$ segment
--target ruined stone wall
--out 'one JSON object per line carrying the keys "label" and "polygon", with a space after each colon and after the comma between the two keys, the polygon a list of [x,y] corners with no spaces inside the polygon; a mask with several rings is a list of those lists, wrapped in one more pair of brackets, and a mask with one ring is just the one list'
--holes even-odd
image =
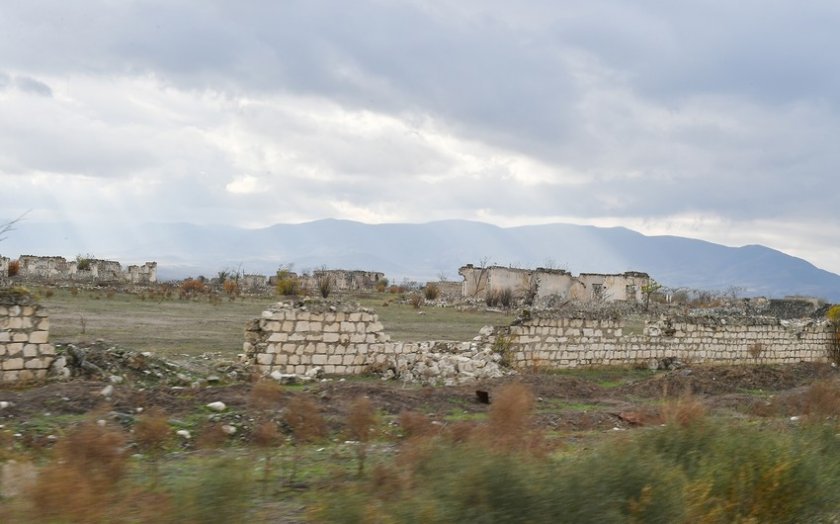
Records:
{"label": "ruined stone wall", "polygon": [[435,281],[433,282],[427,282],[425,286],[433,285],[437,287],[440,294],[440,298],[446,300],[456,300],[462,297],[462,283],[451,281]]}
{"label": "ruined stone wall", "polygon": [[7,383],[45,378],[55,358],[55,349],[48,341],[49,321],[46,311],[24,294],[14,294],[5,290],[0,293],[0,383]]}
{"label": "ruined stone wall", "polygon": [[[20,265],[18,274],[13,280],[23,282],[84,283],[82,284],[103,283],[113,284],[126,283],[145,285],[157,282],[157,263],[149,262],[139,266],[135,265],[130,266],[124,271],[120,263],[115,261],[95,259],[88,260],[86,269],[79,268],[78,262],[74,260],[68,261],[64,257],[56,256],[47,257],[27,255],[21,255],[18,260]],[[8,271],[8,259],[0,257],[0,267],[5,262],[5,275]]]}
{"label": "ruined stone wall", "polygon": [[376,272],[356,270],[329,269],[325,270],[314,270],[312,275],[303,283],[311,289],[317,289],[320,278],[329,278],[335,291],[343,292],[352,291],[373,291],[380,280],[384,278],[384,274],[380,272]]}
{"label": "ruined stone wall", "polygon": [[265,374],[278,370],[282,373],[305,374],[311,367],[321,366],[326,374],[350,374],[361,373],[368,365],[385,362],[385,356],[412,350],[399,343],[390,342],[377,316],[367,309],[348,306],[329,306],[313,309],[296,307],[289,303],[280,303],[263,312],[262,318],[251,321],[246,328],[245,354],[251,356],[258,372]]}
{"label": "ruined stone wall", "polygon": [[517,367],[543,366],[564,368],[593,365],[609,365],[652,364],[663,359],[672,358],[691,363],[788,363],[825,360],[830,334],[827,325],[817,322],[785,322],[769,317],[740,319],[736,321],[701,319],[663,320],[648,323],[643,327],[630,325],[621,320],[544,317],[531,319],[510,327],[498,329],[498,335],[503,337],[511,358]]}
{"label": "ruined stone wall", "polygon": [[500,355],[493,352],[489,332],[469,342],[391,342],[376,314],[369,310],[352,305],[328,305],[315,303],[303,307],[290,303],[279,303],[264,311],[261,318],[249,322],[245,331],[245,359],[262,375],[284,374],[307,375],[318,368],[328,375],[357,374],[374,371],[413,382],[452,384],[464,383],[477,379],[501,376],[504,372],[499,366]]}
{"label": "ruined stone wall", "polygon": [[539,268],[533,270],[495,266],[487,267],[475,267],[470,264],[459,269],[459,274],[463,277],[462,290],[462,297],[484,299],[488,292],[510,289],[517,301],[527,297],[534,299],[536,307],[544,307],[558,300],[571,300],[594,303],[620,301],[630,301],[639,303],[643,301],[642,287],[651,280],[646,273],[628,272],[621,274],[606,274],[582,273],[576,277],[564,270]]}

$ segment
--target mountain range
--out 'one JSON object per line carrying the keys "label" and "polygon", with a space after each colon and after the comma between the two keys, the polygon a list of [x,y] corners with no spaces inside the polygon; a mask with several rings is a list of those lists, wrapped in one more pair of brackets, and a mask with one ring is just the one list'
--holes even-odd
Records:
{"label": "mountain range", "polygon": [[818,268],[804,260],[761,245],[730,247],[705,241],[675,236],[647,236],[622,227],[607,228],[566,224],[537,225],[505,228],[478,222],[453,220],[416,224],[367,224],[343,220],[328,219],[299,224],[281,224],[259,229],[197,225],[185,223],[137,224],[128,228],[105,224],[82,228],[67,224],[20,222],[0,245],[0,254],[14,258],[22,254],[64,256],[70,258],[83,253],[128,264],[156,260],[161,280],[201,275],[211,276],[224,269],[242,270],[247,273],[273,274],[280,266],[290,266],[297,271],[323,267],[379,271],[395,282],[405,279],[424,281],[445,278],[458,281],[457,268],[468,263],[483,263],[526,268],[543,267],[563,268],[575,273],[618,273],[631,270],[646,272],[665,286],[717,291],[736,288],[746,295],[776,297],[804,295],[840,302],[840,276]]}

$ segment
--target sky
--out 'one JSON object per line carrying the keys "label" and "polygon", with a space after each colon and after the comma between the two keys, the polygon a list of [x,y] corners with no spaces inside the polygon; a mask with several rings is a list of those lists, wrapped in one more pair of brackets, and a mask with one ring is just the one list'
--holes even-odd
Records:
{"label": "sky", "polygon": [[0,3],[0,220],[26,214],[24,221],[123,224],[182,222],[258,227],[336,217],[370,223],[471,219],[506,226],[558,222],[627,227],[648,234],[675,234],[731,245],[764,244],[840,273],[840,216],[836,213],[840,182],[834,169],[840,164],[840,3],[833,1],[704,1],[412,0],[72,1],[6,0]]}

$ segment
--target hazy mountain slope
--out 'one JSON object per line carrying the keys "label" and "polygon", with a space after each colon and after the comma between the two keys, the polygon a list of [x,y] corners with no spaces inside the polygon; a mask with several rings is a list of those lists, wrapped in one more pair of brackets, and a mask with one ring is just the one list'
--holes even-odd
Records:
{"label": "hazy mountain slope", "polygon": [[382,271],[393,280],[408,278],[424,281],[443,275],[458,280],[457,268],[465,264],[485,262],[522,267],[561,266],[575,273],[645,271],[667,286],[722,290],[736,286],[751,294],[778,296],[797,294],[819,296],[840,302],[840,276],[814,267],[808,262],[762,246],[728,247],[704,241],[672,236],[645,236],[629,229],[557,224],[503,228],[482,223],[456,220],[416,224],[368,224],[330,219],[301,224],[281,224],[261,229],[185,224],[140,224],[133,231],[117,230],[106,224],[79,230],[64,224],[21,223],[0,246],[1,254],[14,257],[25,254],[74,256],[79,253],[91,253],[99,257],[117,259],[125,264],[157,260],[162,279],[201,274],[212,275],[224,268],[240,268],[248,272],[271,274],[281,265],[291,264],[298,270],[326,267]]}

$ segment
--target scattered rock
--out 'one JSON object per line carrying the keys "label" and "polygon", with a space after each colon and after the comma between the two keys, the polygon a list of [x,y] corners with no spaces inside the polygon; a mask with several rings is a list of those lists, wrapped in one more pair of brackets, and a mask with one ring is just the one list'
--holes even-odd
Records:
{"label": "scattered rock", "polygon": [[110,397],[113,393],[114,389],[113,385],[109,384],[100,390],[99,394],[102,396],[106,397]]}
{"label": "scattered rock", "polygon": [[215,401],[210,403],[209,402],[206,406],[206,407],[212,410],[219,412],[224,411],[227,407],[225,403],[221,401]]}
{"label": "scattered rock", "polygon": [[224,433],[231,436],[237,433],[237,428],[234,426],[226,424],[221,427],[223,433]]}
{"label": "scattered rock", "polygon": [[191,433],[187,430],[180,430],[176,431],[176,434],[186,440],[192,439],[191,438]]}

